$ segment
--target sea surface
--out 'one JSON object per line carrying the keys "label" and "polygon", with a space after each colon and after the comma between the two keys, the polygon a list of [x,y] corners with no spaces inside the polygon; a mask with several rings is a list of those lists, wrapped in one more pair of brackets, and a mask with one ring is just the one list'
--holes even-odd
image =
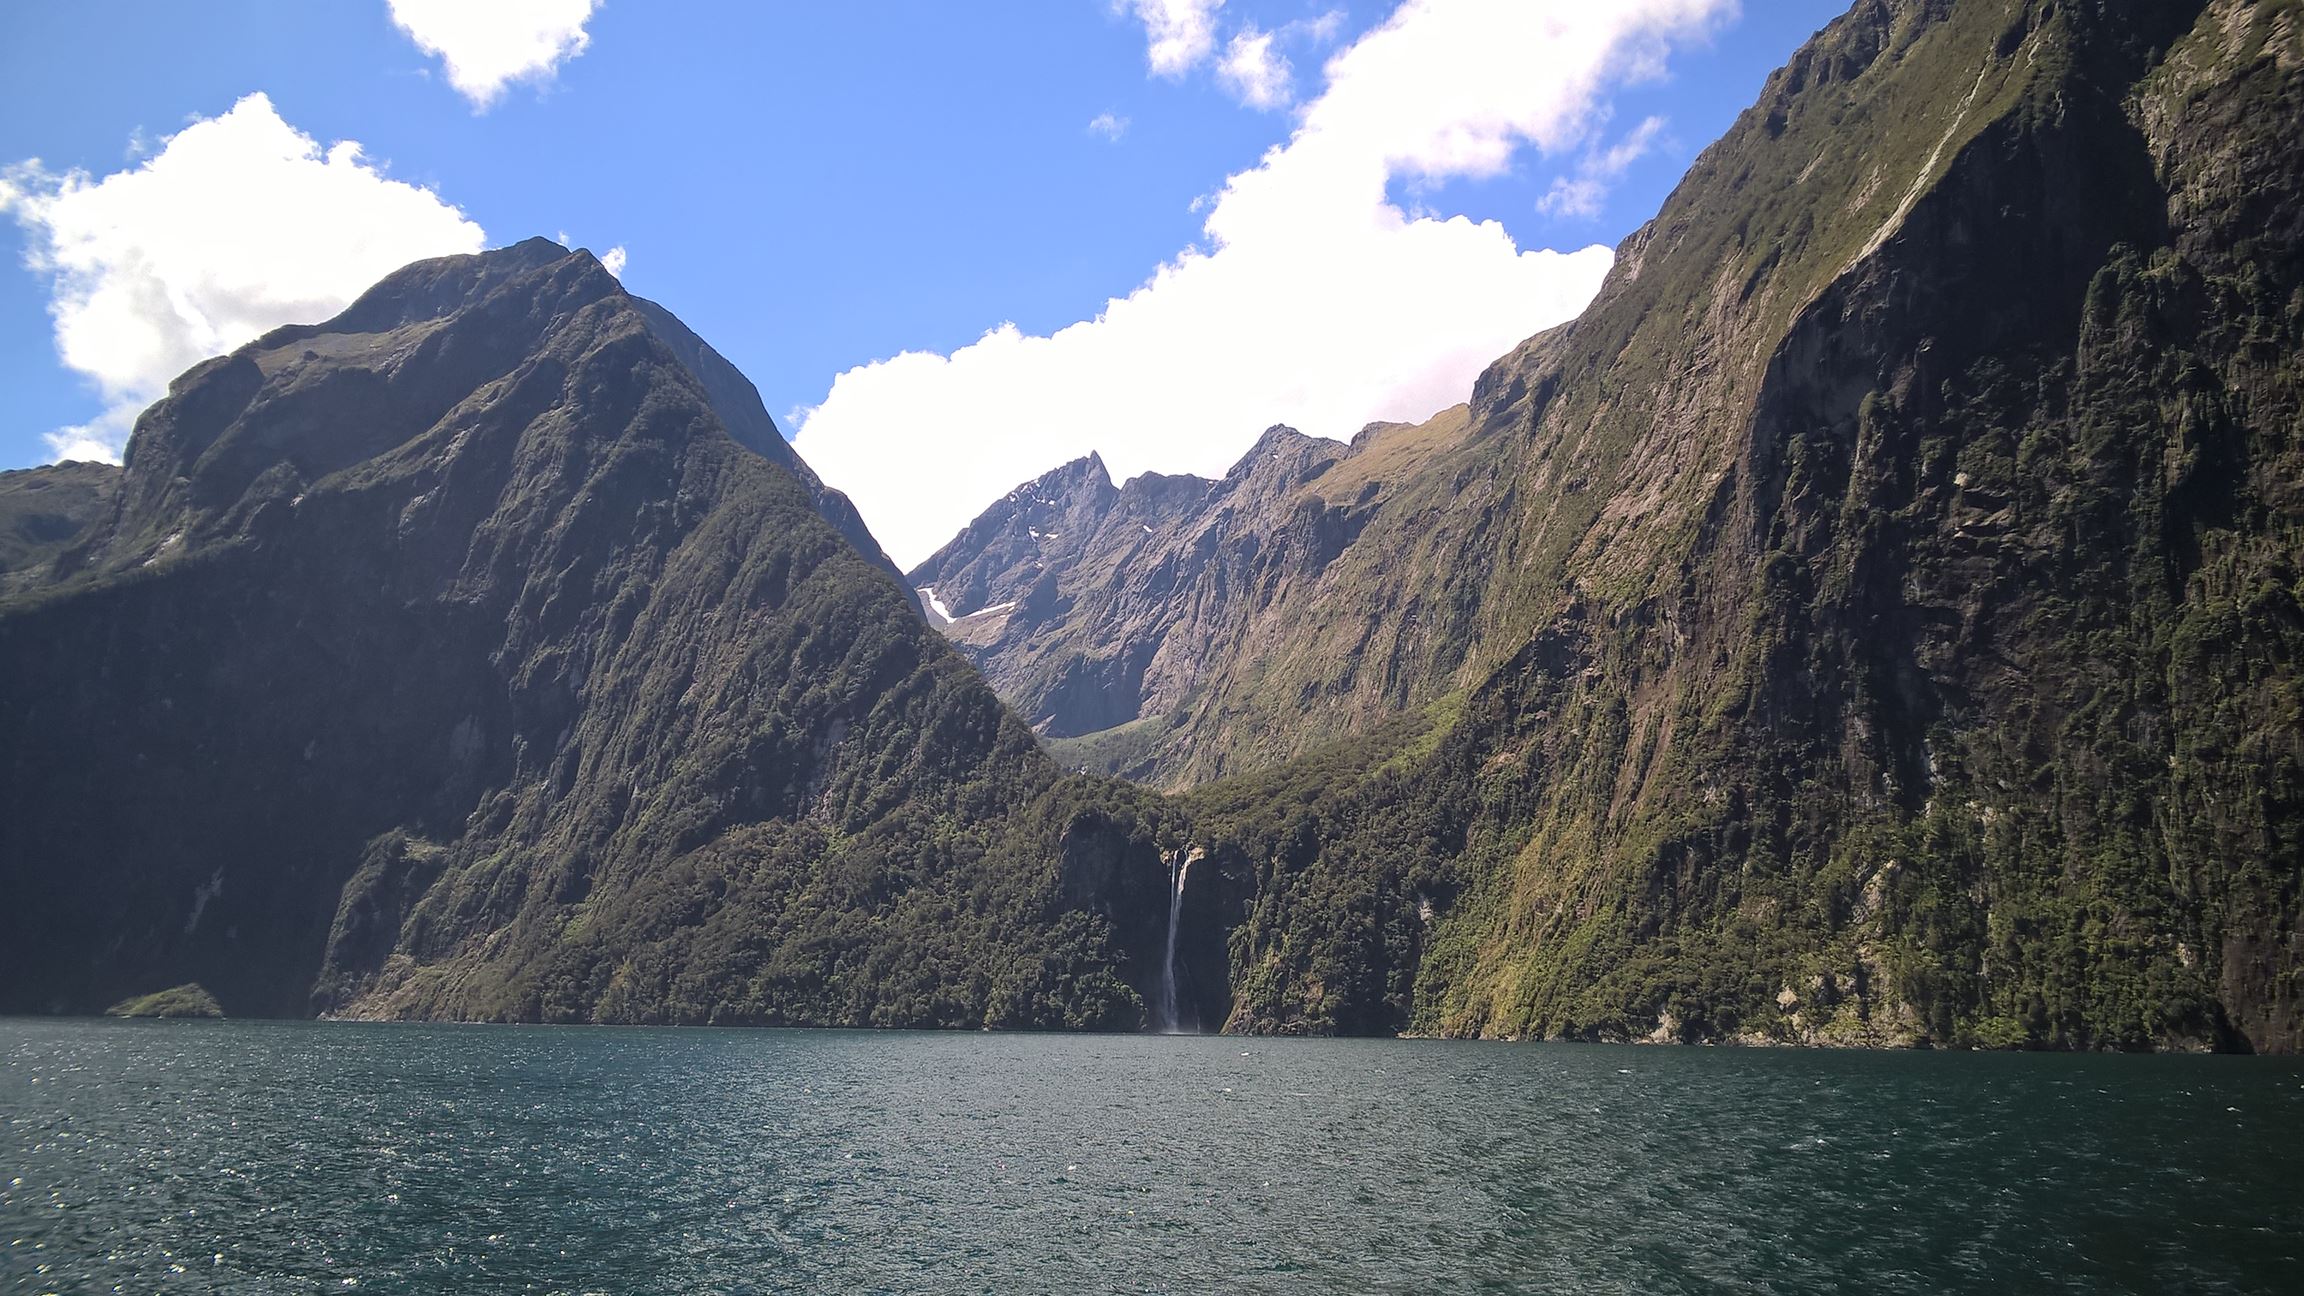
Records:
{"label": "sea surface", "polygon": [[0,1291],[21,1292],[705,1293],[718,1292],[2293,1292],[2304,1290],[2304,1067],[2289,1059],[1919,1054],[1427,1042],[0,1019]]}

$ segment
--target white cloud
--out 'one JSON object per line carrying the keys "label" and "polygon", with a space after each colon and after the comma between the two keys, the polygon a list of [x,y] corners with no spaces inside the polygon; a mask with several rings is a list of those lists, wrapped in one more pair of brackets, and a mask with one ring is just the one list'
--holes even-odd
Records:
{"label": "white cloud", "polygon": [[1341,30],[1347,16],[1343,10],[1329,10],[1316,18],[1294,22],[1283,28],[1285,33],[1300,34],[1315,44],[1326,44],[1334,40]]}
{"label": "white cloud", "polygon": [[1215,45],[1215,16],[1226,0],[1130,0],[1129,7],[1144,26],[1148,37],[1148,63],[1155,75],[1178,77],[1208,58]]}
{"label": "white cloud", "polygon": [[1130,124],[1129,119],[1106,111],[1089,121],[1087,128],[1089,132],[1113,142],[1119,141],[1125,134]]}
{"label": "white cloud", "polygon": [[1095,448],[1121,476],[1147,470],[1219,474],[1272,422],[1343,438],[1370,420],[1420,418],[1464,398],[1480,368],[1521,340],[1582,310],[1612,262],[1608,249],[1522,250],[1500,224],[1405,212],[1387,197],[1390,183],[1497,173],[1527,144],[1558,152],[1584,143],[1618,84],[1659,74],[1670,42],[1706,30],[1735,0],[1407,0],[1391,18],[1328,63],[1326,90],[1306,108],[1291,139],[1227,182],[1207,211],[1205,246],[1186,249],[1092,319],[1041,338],[1004,324],[948,356],[914,351],[845,372],[801,422],[797,448],[827,480],[848,492],[898,562],[916,562],[1012,485]]}
{"label": "white cloud", "polygon": [[92,381],[106,401],[106,411],[91,423],[48,434],[51,449],[72,457],[116,457],[136,414],[190,365],[243,344],[279,324],[326,319],[387,272],[422,257],[477,250],[485,244],[482,229],[427,189],[389,179],[349,140],[326,147],[281,120],[267,96],[252,93],[221,116],[190,124],[139,165],[98,180],[78,171],[57,177],[28,162],[0,177],[0,211],[13,215],[28,235],[27,268],[49,281],[57,347],[63,363]]}
{"label": "white cloud", "polygon": [[393,21],[420,49],[443,60],[451,84],[479,111],[488,109],[512,81],[547,81],[560,64],[583,53],[590,41],[584,27],[601,0],[388,0]]}
{"label": "white cloud", "polygon": [[1614,145],[1586,153],[1574,176],[1559,177],[1537,204],[1538,210],[1548,215],[1584,218],[1596,218],[1613,181],[1622,177],[1632,164],[1651,151],[1667,123],[1664,118],[1651,116]]}
{"label": "white cloud", "polygon": [[1650,152],[1667,123],[1665,118],[1651,115],[1623,139],[1600,153],[1593,159],[1592,168],[1596,173],[1611,178],[1620,177],[1636,161]]}
{"label": "white cloud", "polygon": [[[1245,106],[1268,111],[1293,103],[1293,66],[1280,49],[1289,43],[1323,47],[1335,39],[1347,16],[1342,10],[1330,10],[1315,17],[1292,21],[1267,31],[1248,21],[1234,32],[1215,61],[1216,78]],[[1210,59],[1217,49],[1218,15],[1225,0],[1124,0],[1146,28],[1149,66],[1156,75],[1177,78]]]}
{"label": "white cloud", "polygon": [[1598,217],[1606,192],[1606,185],[1589,178],[1564,176],[1555,180],[1549,191],[1540,198],[1536,205],[1538,211],[1548,216],[1590,219]]}
{"label": "white cloud", "polygon": [[89,423],[71,426],[41,434],[54,462],[87,461],[119,463],[122,448],[142,407],[137,404],[113,404]]}
{"label": "white cloud", "polygon": [[1266,110],[1288,106],[1293,96],[1292,67],[1289,61],[1274,50],[1275,34],[1259,30],[1251,25],[1233,37],[1217,67],[1217,76],[1246,106]]}

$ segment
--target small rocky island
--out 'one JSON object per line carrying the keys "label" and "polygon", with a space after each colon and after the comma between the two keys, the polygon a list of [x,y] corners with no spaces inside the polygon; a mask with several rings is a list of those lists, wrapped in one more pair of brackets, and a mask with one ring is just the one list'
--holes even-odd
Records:
{"label": "small rocky island", "polygon": [[125,1018],[221,1018],[225,1015],[215,997],[197,983],[188,983],[164,990],[123,1000],[106,1010],[106,1016]]}

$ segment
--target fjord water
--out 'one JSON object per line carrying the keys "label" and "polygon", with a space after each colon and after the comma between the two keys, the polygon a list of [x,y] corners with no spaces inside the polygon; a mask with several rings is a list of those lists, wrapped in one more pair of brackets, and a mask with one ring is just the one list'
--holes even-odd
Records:
{"label": "fjord water", "polygon": [[845,1292],[2282,1290],[2304,1271],[2304,1067],[2282,1060],[2184,1057],[1880,1054],[1384,1041],[5,1020],[0,1032],[0,1289],[36,1292]]}

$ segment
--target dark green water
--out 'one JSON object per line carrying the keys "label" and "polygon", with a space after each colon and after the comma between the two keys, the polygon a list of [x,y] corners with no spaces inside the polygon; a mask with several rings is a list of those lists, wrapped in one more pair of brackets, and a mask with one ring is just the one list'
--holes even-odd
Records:
{"label": "dark green water", "polygon": [[1876,1054],[1394,1042],[3,1020],[0,1024],[0,1283],[8,1292],[621,1292],[2258,1291],[2304,1291],[2304,1066],[2260,1059]]}

